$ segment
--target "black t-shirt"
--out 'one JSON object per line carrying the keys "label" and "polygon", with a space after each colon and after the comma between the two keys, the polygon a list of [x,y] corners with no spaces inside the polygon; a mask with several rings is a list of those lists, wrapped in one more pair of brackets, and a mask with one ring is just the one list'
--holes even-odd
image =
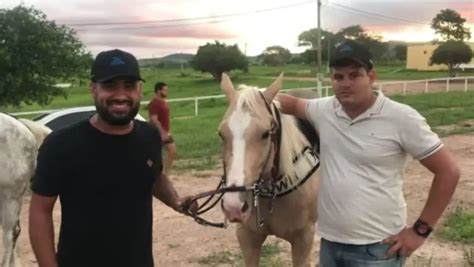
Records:
{"label": "black t-shirt", "polygon": [[36,172],[31,189],[37,194],[47,196],[59,196],[61,204],[61,223],[58,246],[57,258],[60,267],[90,267],[94,266],[133,267],[153,267],[152,248],[152,188],[162,169],[160,137],[158,130],[144,122],[134,121],[134,127],[130,134],[122,135],[110,135],[99,131],[87,120],[64,129],[54,132],[47,137],[39,151]]}

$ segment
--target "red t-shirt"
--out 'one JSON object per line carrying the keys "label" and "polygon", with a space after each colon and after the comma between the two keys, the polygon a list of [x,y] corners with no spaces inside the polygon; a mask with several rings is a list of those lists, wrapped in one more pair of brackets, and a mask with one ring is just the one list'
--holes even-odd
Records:
{"label": "red t-shirt", "polygon": [[166,101],[156,98],[154,98],[154,99],[150,101],[149,106],[148,104],[149,117],[151,117],[151,115],[157,115],[158,119],[162,126],[165,131],[170,132],[170,125],[169,120],[170,122],[169,108],[168,104]]}

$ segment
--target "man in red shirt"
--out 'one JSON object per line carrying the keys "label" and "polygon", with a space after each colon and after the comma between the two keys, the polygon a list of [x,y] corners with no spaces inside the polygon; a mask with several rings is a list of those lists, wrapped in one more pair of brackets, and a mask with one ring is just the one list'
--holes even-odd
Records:
{"label": "man in red shirt", "polygon": [[165,99],[166,99],[168,91],[168,87],[166,83],[162,82],[157,82],[154,88],[155,96],[150,102],[148,106],[150,123],[158,128],[160,132],[163,145],[167,151],[167,155],[165,161],[164,168],[164,172],[169,178],[169,174],[176,152],[176,146],[170,132],[170,110],[168,104]]}

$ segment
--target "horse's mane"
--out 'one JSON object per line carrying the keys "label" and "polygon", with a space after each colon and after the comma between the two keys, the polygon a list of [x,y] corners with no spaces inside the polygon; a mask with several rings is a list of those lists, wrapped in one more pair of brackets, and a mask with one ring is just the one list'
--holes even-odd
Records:
{"label": "horse's mane", "polygon": [[17,119],[30,130],[29,131],[35,136],[37,147],[39,147],[48,134],[51,133],[51,129],[34,121],[22,118]]}
{"label": "horse's mane", "polygon": [[[282,135],[280,149],[280,173],[292,180],[297,179],[293,160],[302,152],[304,148],[310,146],[309,142],[299,128],[295,117],[281,113]],[[246,106],[252,114],[252,116],[257,116],[261,117],[262,114],[268,113],[267,109],[262,103],[263,100],[259,94],[262,89],[257,88],[244,85],[240,85],[238,88],[240,93],[239,94],[238,105]],[[279,109],[279,103],[275,101],[273,102]]]}

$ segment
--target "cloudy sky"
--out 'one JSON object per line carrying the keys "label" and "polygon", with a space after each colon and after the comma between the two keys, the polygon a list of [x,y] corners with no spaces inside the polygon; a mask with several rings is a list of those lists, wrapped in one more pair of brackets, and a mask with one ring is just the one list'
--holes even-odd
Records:
{"label": "cloudy sky", "polygon": [[[297,42],[298,35],[302,32],[317,26],[317,0],[202,0],[197,1],[185,0],[22,0],[0,0],[0,8],[11,8],[21,3],[27,6],[33,6],[43,11],[48,18],[75,28],[80,38],[93,54],[106,49],[119,48],[132,52],[139,58],[160,57],[173,53],[196,53],[198,46],[217,40],[229,44],[238,44],[241,50],[248,55],[259,55],[267,46],[278,45],[288,48],[293,52],[305,51],[303,47],[298,47]],[[323,29],[335,32],[344,27],[356,24],[360,24],[369,32],[383,36],[385,40],[430,41],[435,37],[429,26],[431,19],[442,9],[454,9],[466,19],[474,40],[474,0],[322,0],[321,22]]]}

